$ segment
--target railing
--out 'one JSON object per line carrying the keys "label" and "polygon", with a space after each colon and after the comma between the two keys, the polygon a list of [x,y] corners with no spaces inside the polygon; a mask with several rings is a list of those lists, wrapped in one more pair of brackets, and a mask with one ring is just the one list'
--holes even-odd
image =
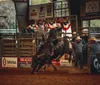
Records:
{"label": "railing", "polygon": [[10,57],[16,57],[17,56],[17,52],[16,47],[17,46],[16,41],[16,35],[12,34],[8,34],[10,35],[6,34],[2,36],[1,43],[1,48],[0,46],[1,50],[1,56],[3,57],[7,57],[5,56]]}
{"label": "railing", "polygon": [[[38,32],[36,33],[25,33],[11,34],[7,34],[3,35],[1,40],[0,41],[0,46],[1,44],[0,49],[0,56],[5,57],[31,57],[36,51],[39,47],[40,42],[42,38],[42,36],[43,34]],[[43,36],[45,37],[46,39],[48,35],[49,34],[47,34]]]}
{"label": "railing", "polygon": [[36,34],[27,34],[23,33],[25,34],[18,34],[18,39],[17,37],[18,42],[18,46],[17,50],[19,58],[20,57],[31,57],[36,51]]}
{"label": "railing", "polygon": [[14,35],[12,34],[8,35],[4,35],[2,39],[0,41],[0,46],[1,44],[0,49],[1,50],[0,53],[1,55],[0,56],[5,57],[23,57],[21,56],[25,57],[29,57],[33,55],[36,51],[36,43],[32,41],[36,41],[35,37],[36,39],[36,35],[34,34],[27,34],[23,33],[25,34],[18,34]]}

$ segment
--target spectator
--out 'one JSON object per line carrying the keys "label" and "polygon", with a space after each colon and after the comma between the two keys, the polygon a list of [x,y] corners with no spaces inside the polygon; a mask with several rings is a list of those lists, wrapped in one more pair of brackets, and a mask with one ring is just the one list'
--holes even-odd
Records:
{"label": "spectator", "polygon": [[72,42],[76,42],[75,41],[77,35],[75,31],[71,34],[73,35],[72,40]]}
{"label": "spectator", "polygon": [[23,27],[21,27],[21,32],[23,33],[27,33],[27,30]]}
{"label": "spectator", "polygon": [[31,24],[27,26],[27,29],[28,33],[34,33],[35,31],[34,32],[35,25],[33,24]]}

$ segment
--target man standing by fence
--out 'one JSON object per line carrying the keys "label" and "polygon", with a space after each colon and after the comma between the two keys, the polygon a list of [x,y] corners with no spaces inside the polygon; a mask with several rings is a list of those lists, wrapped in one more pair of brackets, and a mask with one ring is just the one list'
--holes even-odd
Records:
{"label": "man standing by fence", "polygon": [[79,66],[78,65],[79,62],[80,69],[83,69],[83,53],[82,55],[83,44],[82,44],[80,36],[77,36],[76,41],[74,44],[74,46],[75,50],[74,48],[75,56],[75,67]]}

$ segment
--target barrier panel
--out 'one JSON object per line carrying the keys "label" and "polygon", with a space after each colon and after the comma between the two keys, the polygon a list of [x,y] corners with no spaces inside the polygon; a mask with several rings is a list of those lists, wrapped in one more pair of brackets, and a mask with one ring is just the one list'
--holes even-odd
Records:
{"label": "barrier panel", "polygon": [[9,34],[10,35],[6,34],[2,36],[1,43],[1,56],[4,57],[17,57],[17,48],[16,50],[17,46],[17,42],[16,35],[12,34],[13,35]]}
{"label": "barrier panel", "polygon": [[18,50],[17,48],[18,52],[18,57],[32,57],[32,56],[36,51],[36,35],[34,34],[28,34],[22,33],[24,34],[18,34],[18,39],[17,37],[18,43]]}
{"label": "barrier panel", "polygon": [[[36,51],[36,34],[31,34],[33,33],[27,34],[29,33],[22,33],[24,34],[20,33],[22,34],[15,34],[17,35],[13,34],[4,34],[2,35],[2,39],[0,39],[0,64],[3,64],[0,66],[5,67],[18,67],[16,66],[11,65],[11,63],[14,63],[13,59],[19,59],[20,57],[23,58],[27,57],[32,58],[32,57]],[[17,65],[19,66],[19,61]]]}
{"label": "barrier panel", "polygon": [[90,61],[89,59],[90,63],[90,73],[100,73],[100,28],[98,27],[90,27],[89,29],[89,33],[90,39],[88,40],[94,40],[95,42],[96,43],[91,43],[90,41],[89,45],[89,51]]}

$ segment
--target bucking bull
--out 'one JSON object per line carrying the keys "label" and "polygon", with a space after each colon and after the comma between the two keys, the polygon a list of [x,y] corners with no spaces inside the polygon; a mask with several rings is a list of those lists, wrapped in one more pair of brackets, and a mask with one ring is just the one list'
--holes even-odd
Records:
{"label": "bucking bull", "polygon": [[57,68],[52,64],[52,60],[54,59],[58,60],[66,53],[70,55],[69,57],[69,61],[70,61],[72,52],[70,48],[69,50],[69,41],[67,36],[63,37],[62,39],[59,39],[61,40],[57,42],[56,41],[57,45],[54,49],[50,42],[46,41],[48,42],[46,42],[42,45],[41,46],[34,56],[33,55],[32,61],[32,65],[31,65],[33,69],[31,73],[34,74],[32,73],[36,73],[46,64],[50,65],[55,69],[53,70],[57,70]]}

